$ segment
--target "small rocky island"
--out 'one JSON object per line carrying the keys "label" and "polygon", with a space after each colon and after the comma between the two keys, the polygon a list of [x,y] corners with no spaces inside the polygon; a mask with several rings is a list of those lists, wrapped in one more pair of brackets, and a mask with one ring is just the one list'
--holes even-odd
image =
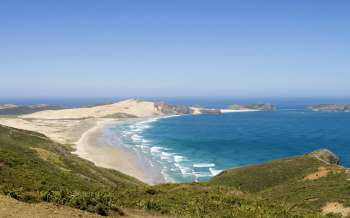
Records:
{"label": "small rocky island", "polygon": [[317,112],[350,112],[350,104],[320,104],[318,105],[314,105],[309,107],[310,110]]}
{"label": "small rocky island", "polygon": [[248,109],[253,110],[268,111],[272,111],[276,110],[276,107],[273,105],[269,103],[260,103],[256,104],[250,104],[244,105],[234,104],[229,107],[229,109],[236,110],[243,110]]}

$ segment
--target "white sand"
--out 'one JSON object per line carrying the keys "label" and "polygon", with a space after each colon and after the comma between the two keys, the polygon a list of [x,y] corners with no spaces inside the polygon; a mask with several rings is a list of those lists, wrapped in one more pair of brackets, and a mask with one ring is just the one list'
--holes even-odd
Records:
{"label": "white sand", "polygon": [[33,119],[11,118],[0,118],[0,124],[7,126],[41,133],[45,135],[54,141],[64,144],[73,144],[77,142],[83,133],[95,125],[98,119],[73,120],[49,120]]}
{"label": "white sand", "polygon": [[127,114],[132,116],[141,117],[148,117],[160,115],[164,115],[155,107],[155,102],[143,101],[132,99],[111,104],[84,108],[65,109],[61,110],[49,110],[37,112],[32,114],[26,115],[21,116],[21,118],[34,119],[76,119],[97,118],[101,118],[114,115],[120,113]]}
{"label": "white sand", "polygon": [[101,132],[106,126],[119,122],[115,120],[106,119],[108,120],[99,120],[96,125],[84,133],[79,140],[76,145],[76,150],[74,153],[83,158],[88,160],[92,162],[97,166],[112,169],[119,171],[136,178],[147,183],[156,183],[155,178],[150,177],[139,169],[136,164],[138,160],[136,155],[130,152],[125,149],[113,147],[111,145],[98,143],[98,137],[100,136]]}

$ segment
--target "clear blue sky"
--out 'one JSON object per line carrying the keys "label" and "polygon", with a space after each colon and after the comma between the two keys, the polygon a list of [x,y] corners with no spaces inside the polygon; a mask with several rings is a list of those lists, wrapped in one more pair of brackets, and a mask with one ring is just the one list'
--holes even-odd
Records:
{"label": "clear blue sky", "polygon": [[271,1],[265,0],[250,1],[236,0],[139,0],[41,0],[1,0],[0,9],[0,98],[25,97],[85,97],[170,96],[261,96],[350,97],[350,1],[333,0],[282,0]]}

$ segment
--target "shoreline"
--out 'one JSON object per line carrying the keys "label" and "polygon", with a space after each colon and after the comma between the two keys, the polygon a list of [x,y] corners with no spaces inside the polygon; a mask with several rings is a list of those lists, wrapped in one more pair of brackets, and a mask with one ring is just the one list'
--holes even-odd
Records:
{"label": "shoreline", "polygon": [[104,143],[99,142],[99,138],[103,134],[103,130],[113,125],[120,125],[126,122],[135,121],[134,119],[119,120],[117,119],[106,119],[102,120],[98,120],[94,126],[82,134],[79,140],[75,143],[76,149],[73,153],[84,159],[91,161],[97,166],[115,170],[136,178],[148,184],[157,184],[166,181],[157,169],[150,166],[135,152],[129,150],[121,145],[113,145],[103,142]]}
{"label": "shoreline", "polygon": [[[137,148],[130,148],[128,140],[122,143],[123,136],[112,132],[108,133],[109,127],[121,125],[127,122],[133,123],[176,116],[195,115],[200,115],[217,111],[221,113],[248,112],[258,111],[256,110],[207,109],[203,108],[190,108],[196,110],[189,114],[167,115],[166,114],[178,113],[178,107],[164,104],[159,104],[152,102],[131,99],[110,104],[88,107],[76,108],[57,110],[46,110],[14,117],[5,117],[0,119],[0,124],[12,127],[42,133],[52,140],[59,143],[71,145],[76,149],[72,153],[95,164],[97,166],[116,170],[150,184],[155,184],[173,181],[162,164],[159,160],[153,161],[153,157],[159,157],[153,153],[162,154],[161,160],[168,160],[171,155],[165,151],[160,151],[160,147],[149,145],[145,146],[139,144],[135,145]],[[173,157],[176,169],[180,170],[183,176],[186,169],[179,164],[181,156],[175,155]],[[144,155],[144,146],[149,154]],[[137,141],[136,133],[132,140]],[[112,134],[110,139],[108,134]]]}

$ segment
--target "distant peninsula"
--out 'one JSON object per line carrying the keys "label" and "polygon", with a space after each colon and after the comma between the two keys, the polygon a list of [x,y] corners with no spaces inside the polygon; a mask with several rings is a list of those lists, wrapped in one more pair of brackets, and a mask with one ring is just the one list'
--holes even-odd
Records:
{"label": "distant peninsula", "polygon": [[20,115],[29,114],[41,111],[48,110],[55,110],[64,109],[63,107],[50,105],[43,104],[31,105],[24,105],[4,104],[0,104],[0,115]]}
{"label": "distant peninsula", "polygon": [[310,110],[317,112],[350,112],[350,104],[320,104],[318,105],[314,105],[309,107]]}
{"label": "distant peninsula", "polygon": [[276,107],[273,105],[269,103],[259,103],[257,104],[250,104],[244,105],[234,104],[230,106],[229,105],[229,109],[236,110],[243,110],[247,109],[251,110],[266,111],[272,111],[276,110]]}

